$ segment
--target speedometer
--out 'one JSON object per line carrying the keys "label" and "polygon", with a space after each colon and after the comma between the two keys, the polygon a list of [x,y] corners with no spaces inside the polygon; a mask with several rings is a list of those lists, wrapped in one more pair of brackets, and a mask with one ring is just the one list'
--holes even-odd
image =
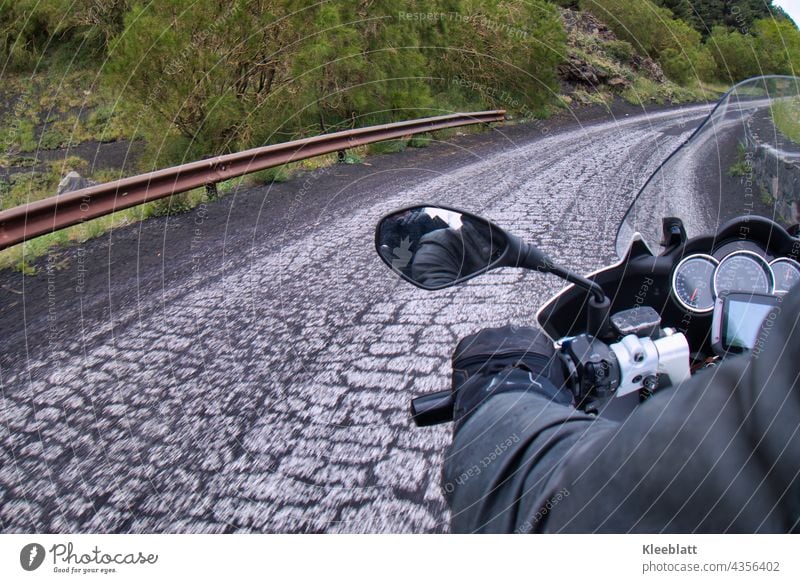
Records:
{"label": "speedometer", "polygon": [[675,268],[672,281],[673,291],[678,302],[686,309],[696,312],[707,312],[713,310],[714,306],[713,284],[714,274],[717,264],[717,260],[708,255],[696,254],[685,258]]}
{"label": "speedometer", "polygon": [[718,266],[714,279],[715,294],[719,296],[722,292],[736,292],[756,294],[768,294],[772,292],[774,279],[772,271],[768,263],[759,255],[751,251],[741,250],[732,253],[724,258]]}
{"label": "speedometer", "polygon": [[786,258],[778,258],[770,264],[774,275],[774,289],[775,293],[786,293],[796,284],[800,281],[800,264],[796,261]]}

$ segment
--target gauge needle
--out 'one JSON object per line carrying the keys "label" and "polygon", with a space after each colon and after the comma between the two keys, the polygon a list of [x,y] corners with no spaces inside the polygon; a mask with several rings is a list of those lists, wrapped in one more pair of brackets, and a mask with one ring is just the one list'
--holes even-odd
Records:
{"label": "gauge needle", "polygon": [[698,292],[698,288],[695,288],[690,298],[690,301],[694,301],[696,299]]}

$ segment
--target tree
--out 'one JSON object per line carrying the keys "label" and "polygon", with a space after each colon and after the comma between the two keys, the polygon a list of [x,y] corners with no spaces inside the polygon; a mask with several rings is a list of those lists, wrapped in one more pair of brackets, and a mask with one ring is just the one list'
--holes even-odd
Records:
{"label": "tree", "polygon": [[[556,66],[564,56],[565,35],[555,7],[543,0],[515,3],[468,0],[411,0],[400,9],[390,0],[321,3],[314,0],[234,0],[226,4],[211,0],[164,0],[132,7],[125,20],[125,29],[110,43],[106,84],[117,91],[126,117],[148,145],[151,160],[159,165],[340,128],[426,115],[480,101],[497,102],[508,108],[532,107],[545,102],[557,88]],[[468,79],[472,89],[456,88],[453,79]]]}
{"label": "tree", "polygon": [[755,39],[761,71],[765,73],[795,75],[800,72],[800,31],[788,20],[763,19],[755,22],[754,27]]}
{"label": "tree", "polygon": [[713,29],[706,43],[716,64],[718,79],[734,83],[755,75],[759,74],[759,64],[755,38],[749,35],[744,35],[736,31],[730,31],[723,26],[718,26]]}

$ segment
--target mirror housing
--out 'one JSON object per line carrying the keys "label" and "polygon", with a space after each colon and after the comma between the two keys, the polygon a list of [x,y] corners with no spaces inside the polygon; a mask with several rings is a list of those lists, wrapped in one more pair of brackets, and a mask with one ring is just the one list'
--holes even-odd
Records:
{"label": "mirror housing", "polygon": [[601,286],[556,264],[537,247],[522,240],[483,218],[460,210],[434,205],[420,205],[399,210],[382,218],[376,227],[375,244],[378,254],[390,269],[405,280],[422,289],[439,290],[456,285],[497,267],[519,267],[556,275],[590,292],[587,330],[594,335],[602,335],[607,331],[610,302]]}
{"label": "mirror housing", "polygon": [[508,257],[515,247],[513,238],[501,228],[481,217],[455,209],[433,205],[421,205],[400,210],[383,217],[377,226],[375,244],[378,254],[387,266],[402,278],[416,286],[428,290],[439,290],[459,284],[496,267],[509,265]]}

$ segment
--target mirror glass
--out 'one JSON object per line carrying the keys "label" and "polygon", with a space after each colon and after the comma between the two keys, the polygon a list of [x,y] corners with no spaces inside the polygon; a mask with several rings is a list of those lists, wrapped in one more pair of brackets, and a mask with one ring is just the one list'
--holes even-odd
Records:
{"label": "mirror glass", "polygon": [[378,225],[376,236],[376,247],[380,256],[388,266],[406,280],[422,288],[432,290],[448,287],[484,272],[494,266],[507,250],[508,238],[503,230],[484,219],[461,211],[435,206],[419,206],[395,212],[383,218]]}

